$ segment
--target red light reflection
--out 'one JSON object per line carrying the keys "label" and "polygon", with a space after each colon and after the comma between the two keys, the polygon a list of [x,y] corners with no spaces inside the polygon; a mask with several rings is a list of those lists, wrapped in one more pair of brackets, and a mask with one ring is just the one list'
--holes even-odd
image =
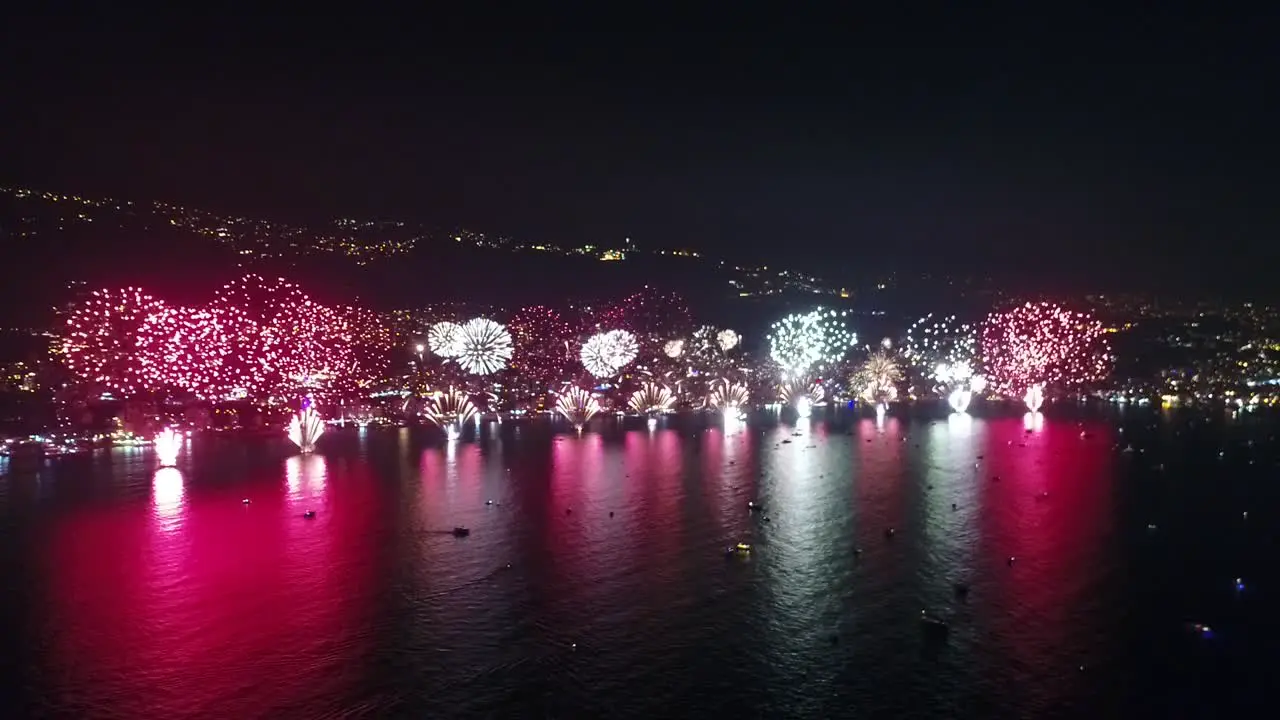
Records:
{"label": "red light reflection", "polygon": [[[349,665],[331,647],[362,644],[373,605],[370,557],[376,556],[378,498],[368,477],[330,484],[324,493],[332,508],[307,521],[283,493],[286,483],[257,480],[228,491],[184,492],[181,475],[160,471],[153,485],[155,515],[145,505],[102,505],[58,519],[40,558],[48,582],[49,622],[56,624],[48,662],[58,670],[51,689],[67,707],[109,707],[122,716],[256,716],[266,709],[310,705],[320,696],[344,693],[352,680]],[[301,662],[308,672],[266,676],[273,667],[297,667]],[[240,504],[241,493],[252,494],[252,505]]]}
{"label": "red light reflection", "polygon": [[[1075,423],[1043,422],[1032,433],[1016,420],[991,421],[979,477],[982,510],[979,517],[982,576],[993,578],[996,587],[982,590],[990,621],[1005,638],[1011,638],[1011,650],[1030,661],[1043,652],[1043,647],[1021,647],[1014,637],[1035,637],[1038,643],[1066,641],[1074,625],[1073,610],[1083,604],[1090,588],[1063,588],[1062,579],[1094,576],[1088,567],[1097,561],[1111,517],[1111,427],[1101,425],[1089,429],[1100,440],[1084,440]],[[1040,629],[1034,633],[1020,632],[1028,623]]]}

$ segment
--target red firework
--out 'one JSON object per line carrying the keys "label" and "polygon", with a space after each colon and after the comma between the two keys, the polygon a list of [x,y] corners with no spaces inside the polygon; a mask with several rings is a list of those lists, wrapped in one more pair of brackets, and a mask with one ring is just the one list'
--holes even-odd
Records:
{"label": "red firework", "polygon": [[300,392],[321,393],[358,386],[380,373],[389,357],[391,333],[372,312],[351,308],[333,309],[315,303],[294,285],[250,275],[224,286],[212,303],[202,308],[171,307],[136,289],[98,291],[72,306],[66,312],[64,332],[56,346],[68,370],[92,390],[131,395],[144,391],[191,394],[204,400],[236,397],[288,401]]}
{"label": "red firework", "polygon": [[687,335],[692,329],[691,313],[686,303],[678,294],[659,291],[649,286],[608,308],[599,316],[596,326],[600,330],[626,329],[639,337],[645,345],[656,345],[646,348],[645,356],[657,352],[666,340]]}
{"label": "red firework", "polygon": [[136,344],[137,364],[147,390],[165,392],[184,391],[206,401],[227,397],[233,390],[234,375],[225,367],[226,360],[232,355],[234,346],[227,334],[227,329],[212,312],[171,306],[160,313],[151,315],[138,331]]}
{"label": "red firework", "polygon": [[142,389],[146,384],[142,369],[137,362],[137,336],[150,318],[163,314],[167,308],[163,302],[136,288],[97,290],[65,310],[63,333],[54,348],[71,374],[94,391],[131,395]]}
{"label": "red firework", "polygon": [[515,312],[510,318],[507,326],[511,334],[514,348],[510,367],[518,377],[528,381],[530,385],[542,392],[567,377],[567,369],[576,359],[576,335],[570,326],[557,311],[543,306],[529,306]]}
{"label": "red firework", "polygon": [[226,327],[234,350],[224,365],[236,392],[255,397],[284,399],[290,392],[327,387],[330,381],[352,366],[352,332],[346,320],[333,310],[315,303],[296,286],[281,279],[269,281],[257,275],[248,275],[223,287],[211,305],[211,312]]}
{"label": "red firework", "polygon": [[1043,384],[1048,388],[1077,387],[1103,379],[1109,372],[1111,359],[1103,325],[1090,315],[1071,311],[1052,303],[1027,303],[1008,311],[991,313],[983,324],[981,335],[982,360],[989,386],[995,394],[1020,399],[1032,385]]}

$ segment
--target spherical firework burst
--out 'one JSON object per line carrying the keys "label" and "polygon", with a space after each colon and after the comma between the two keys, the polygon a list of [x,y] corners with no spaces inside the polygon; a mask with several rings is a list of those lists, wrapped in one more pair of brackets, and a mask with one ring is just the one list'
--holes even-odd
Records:
{"label": "spherical firework burst", "polygon": [[556,410],[580,431],[590,419],[600,411],[600,407],[594,396],[587,390],[577,387],[569,387],[557,396]]}
{"label": "spherical firework burst", "polygon": [[770,357],[790,376],[800,376],[839,362],[856,341],[856,335],[845,326],[845,312],[819,308],[808,313],[792,314],[773,324],[769,335]]}
{"label": "spherical firework burst", "polygon": [[119,290],[100,290],[71,305],[65,313],[62,332],[54,346],[65,366],[74,377],[98,390],[129,396],[139,390],[147,383],[138,360],[137,345],[139,334],[151,317],[164,314],[166,307],[164,303],[135,287]]}
{"label": "spherical firework burst", "polygon": [[[57,347],[68,367],[87,384],[127,396],[142,390],[189,393],[208,401],[241,396],[280,402],[301,388],[329,390],[337,379],[359,379],[365,371],[360,360],[362,311],[338,311],[315,303],[295,286],[282,280],[268,281],[257,275],[249,275],[225,285],[208,306],[190,309],[167,306],[136,291],[95,293],[68,312],[67,331]],[[371,357],[385,353],[373,350]]]}
{"label": "spherical firework burst", "polygon": [[611,377],[635,359],[638,353],[638,345],[635,335],[625,330],[612,330],[591,336],[581,349],[580,357],[585,368],[595,377],[604,378]]}
{"label": "spherical firework burst", "polygon": [[556,310],[540,306],[532,306],[521,309],[512,315],[508,324],[513,341],[513,352],[511,367],[519,378],[526,380],[540,393],[545,392],[551,385],[567,376],[567,369],[573,358],[574,335],[569,325]]}
{"label": "spherical firework burst", "polygon": [[731,408],[745,408],[749,401],[749,392],[745,385],[722,379],[714,384],[707,398],[707,405],[712,408],[723,410]]}
{"label": "spherical firework burst", "polygon": [[1052,303],[1028,303],[1008,311],[992,313],[984,323],[981,335],[981,350],[987,384],[995,393],[1008,397],[1021,397],[1033,386],[1042,385],[1042,396],[1050,389],[1083,385],[1103,379],[1109,370],[1110,358],[1102,324],[1087,314],[1074,312]]}
{"label": "spherical firework burst", "polygon": [[871,355],[850,380],[851,386],[858,391],[860,396],[867,401],[879,404],[895,401],[898,395],[897,384],[903,377],[895,360],[886,352],[882,350]]}
{"label": "spherical firework burst", "polygon": [[512,347],[511,336],[503,325],[485,318],[476,318],[465,323],[460,327],[456,359],[460,366],[473,374],[488,375],[503,369],[512,356]]}
{"label": "spherical firework burst", "polygon": [[462,334],[460,324],[448,321],[443,321],[432,324],[427,333],[427,341],[428,349],[437,356],[448,359],[457,358],[461,353],[461,346]]}
{"label": "spherical firework burst", "polygon": [[478,416],[478,412],[466,393],[451,387],[446,391],[438,391],[429,396],[425,402],[424,413],[429,420],[438,426],[447,430],[451,428],[455,429]]}
{"label": "spherical firework burst", "polygon": [[665,386],[657,383],[647,382],[630,396],[628,403],[629,408],[638,414],[659,414],[671,411],[675,402],[675,398],[670,390]]}
{"label": "spherical firework burst", "polygon": [[731,329],[723,329],[718,332],[716,337],[718,346],[722,352],[728,352],[739,345],[741,341],[740,335],[735,331]]}
{"label": "spherical firework burst", "polygon": [[674,339],[666,342],[663,347],[663,351],[666,356],[673,359],[680,358],[684,352],[684,340],[678,339]]}

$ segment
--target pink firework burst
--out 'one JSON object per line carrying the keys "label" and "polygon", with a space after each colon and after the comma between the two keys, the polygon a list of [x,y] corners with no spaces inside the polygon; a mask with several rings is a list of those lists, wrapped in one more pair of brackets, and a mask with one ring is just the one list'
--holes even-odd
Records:
{"label": "pink firework burst", "polygon": [[981,352],[989,386],[996,394],[1019,399],[1034,385],[1044,385],[1046,389],[1084,386],[1105,378],[1111,368],[1111,356],[1105,338],[1106,330],[1101,323],[1088,314],[1075,312],[1050,302],[1028,303],[1018,307],[989,315],[983,324],[981,334]]}

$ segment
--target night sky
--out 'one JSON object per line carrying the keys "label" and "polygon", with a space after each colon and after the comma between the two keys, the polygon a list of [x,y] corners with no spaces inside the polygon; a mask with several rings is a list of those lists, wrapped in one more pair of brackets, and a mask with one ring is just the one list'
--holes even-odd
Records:
{"label": "night sky", "polygon": [[1079,278],[1132,273],[1142,287],[1206,271],[1228,272],[1259,286],[1279,253],[1275,169],[1280,163],[1275,15],[1193,16],[1167,2],[1148,15],[1037,13],[1019,17],[935,8],[893,18],[860,15],[756,16],[737,3],[701,15],[645,16],[641,6],[613,6],[597,17],[490,10],[469,18],[424,8],[418,16],[245,19],[147,16],[8,17],[1,28],[0,182],[61,191],[172,201],[215,209],[296,219],[379,215],[560,242],[633,240],[816,269],[829,265],[897,270],[971,270]]}

